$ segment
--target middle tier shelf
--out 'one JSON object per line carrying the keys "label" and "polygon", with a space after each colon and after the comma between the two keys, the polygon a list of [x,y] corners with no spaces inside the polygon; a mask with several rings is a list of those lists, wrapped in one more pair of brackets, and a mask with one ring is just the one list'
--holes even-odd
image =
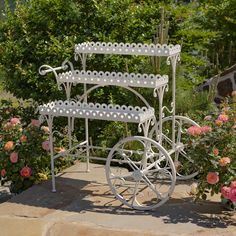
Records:
{"label": "middle tier shelf", "polygon": [[111,104],[107,105],[108,104],[90,103],[83,103],[71,101],[63,101],[59,100],[39,106],[39,111],[40,115],[62,116],[66,117],[84,118],[101,120],[118,121],[136,123],[142,123],[148,120],[155,119],[154,108],[150,107],[136,107],[121,105],[123,106]]}
{"label": "middle tier shelf", "polygon": [[141,74],[116,72],[91,71],[77,70],[73,70],[75,71],[71,71],[60,73],[57,77],[57,81],[60,83],[65,83],[67,82],[76,84],[79,83],[91,84],[108,85],[112,85],[128,87],[128,86],[133,87],[157,88],[165,85],[168,84],[168,75]]}

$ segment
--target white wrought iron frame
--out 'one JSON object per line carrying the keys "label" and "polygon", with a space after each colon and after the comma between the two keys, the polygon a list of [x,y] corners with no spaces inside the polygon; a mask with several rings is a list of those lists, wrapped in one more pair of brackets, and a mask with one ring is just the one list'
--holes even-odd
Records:
{"label": "white wrought iron frame", "polygon": [[[60,67],[54,68],[48,65],[44,65],[39,68],[39,74],[44,75],[50,72],[54,73],[59,90],[65,88],[66,96],[66,101],[55,101],[39,106],[40,117],[41,121],[46,120],[49,128],[49,135],[51,162],[52,182],[52,191],[56,192],[54,166],[54,160],[60,156],[64,156],[70,154],[73,149],[80,149],[80,156],[87,158],[87,171],[89,171],[89,159],[107,160],[106,158],[90,156],[90,149],[105,149],[101,147],[94,146],[89,144],[89,119],[120,121],[137,123],[139,132],[143,131],[144,143],[148,140],[156,145],[166,157],[177,150],[175,131],[176,127],[175,101],[176,87],[176,69],[177,63],[180,59],[180,55],[181,49],[180,45],[169,45],[141,44],[93,42],[87,42],[75,45],[75,60],[81,59],[82,70],[75,70],[72,63],[67,60],[64,61]],[[171,109],[163,105],[164,92],[168,89],[168,75],[140,74],[116,72],[107,72],[86,70],[86,61],[89,54],[103,54],[151,56],[166,57],[168,65],[171,65],[172,71],[172,96]],[[109,85],[122,87],[130,91],[140,98],[144,102],[144,107],[121,106],[110,104],[88,103],[88,94],[99,87],[110,86]],[[53,145],[53,138],[54,134],[53,127],[53,118],[59,116],[68,117],[68,128],[69,150],[55,155]],[[159,105],[158,130],[156,130],[158,139],[158,145],[149,137],[150,126],[156,123],[155,111],[149,104],[145,98],[134,89],[135,87],[152,88],[154,97],[158,97]],[[165,150],[162,146],[162,120],[164,116],[164,109],[170,113],[172,122],[172,136],[171,140],[172,150]],[[72,147],[72,133],[74,130],[74,118],[85,118],[85,140],[78,144]],[[71,98],[71,88],[77,84],[83,84],[84,88],[84,92],[77,101]],[[163,203],[167,200],[172,192],[176,177],[176,173],[173,167],[173,163],[169,159],[170,166],[172,172],[171,176],[172,186],[169,193],[162,202]],[[159,203],[152,206],[144,207],[144,209],[154,208],[160,205]],[[130,206],[142,210],[142,206],[134,206]],[[87,89],[87,84],[94,85]],[[60,70],[64,71],[69,69],[69,71],[58,73]],[[111,147],[106,150],[114,151]],[[139,170],[139,174],[142,175],[143,171]],[[109,168],[107,163],[106,169]],[[82,155],[85,151],[86,155]],[[112,156],[108,162],[110,163]],[[134,140],[138,139],[134,137]]]}

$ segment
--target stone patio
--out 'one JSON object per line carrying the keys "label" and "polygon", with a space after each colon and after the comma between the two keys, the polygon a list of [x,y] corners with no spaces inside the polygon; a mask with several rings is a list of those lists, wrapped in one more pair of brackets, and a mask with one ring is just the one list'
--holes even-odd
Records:
{"label": "stone patio", "polygon": [[0,236],[62,236],[66,235],[71,236],[77,235],[106,236],[110,235],[115,236],[149,236],[173,236],[178,235],[185,236],[190,235],[205,236],[217,235],[224,236],[231,236],[236,235],[236,215],[229,211],[225,211],[219,203],[219,196],[216,196],[208,201],[194,203],[192,198],[189,194],[191,183],[177,183],[174,193],[169,201],[162,206],[153,211],[136,211],[125,207],[118,201],[112,195],[106,182],[105,176],[104,165],[91,164],[91,172],[85,173],[85,165],[82,163],[77,163],[56,178],[57,188],[57,193],[51,193],[51,182],[47,181],[41,184],[35,186],[3,203],[0,204]]}

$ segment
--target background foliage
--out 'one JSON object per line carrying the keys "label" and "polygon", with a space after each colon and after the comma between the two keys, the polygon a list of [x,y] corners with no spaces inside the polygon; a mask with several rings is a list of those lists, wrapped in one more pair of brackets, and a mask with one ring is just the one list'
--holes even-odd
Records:
{"label": "background foliage", "polygon": [[[1,75],[4,88],[18,98],[28,99],[30,98],[39,103],[57,99],[65,99],[64,92],[58,90],[53,75],[39,76],[38,69],[43,64],[48,64],[54,67],[59,65],[67,58],[72,61],[77,68],[81,68],[80,63],[73,60],[74,44],[86,41],[125,42],[144,43],[163,42],[182,45],[181,63],[178,67],[177,84],[177,113],[196,113],[196,110],[207,110],[212,98],[207,94],[200,95],[193,90],[194,86],[236,62],[235,45],[235,30],[236,19],[235,8],[236,0],[215,0],[209,1],[201,0],[186,4],[189,1],[129,0],[31,0],[26,1],[18,0],[14,1],[5,1],[5,10],[1,13],[0,32],[0,57]],[[130,72],[152,73],[157,70],[153,65],[153,61],[145,57],[94,56],[88,59],[88,69]],[[107,122],[94,121],[91,125],[90,134],[94,141],[100,144],[113,144],[123,135],[136,132],[136,127]],[[98,90],[90,96],[90,100],[108,103],[142,105],[135,97],[119,88],[110,87]],[[152,96],[152,92],[142,89],[138,91],[145,95],[153,106],[157,108],[158,104]],[[78,139],[84,135],[83,121],[77,121],[80,128],[77,132]],[[161,36],[162,18],[164,22],[164,28],[168,30],[168,36],[164,40]],[[162,69],[160,73],[170,73],[165,60],[161,60]],[[73,96],[81,93],[83,86],[77,86],[72,92]],[[171,100],[171,90],[166,97],[165,103],[169,105]],[[162,8],[165,14],[161,15]]]}

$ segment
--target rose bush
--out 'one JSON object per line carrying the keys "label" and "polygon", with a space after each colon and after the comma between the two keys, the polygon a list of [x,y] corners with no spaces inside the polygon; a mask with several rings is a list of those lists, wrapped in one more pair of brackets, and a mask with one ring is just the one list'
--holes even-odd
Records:
{"label": "rose bush", "polygon": [[[35,183],[39,183],[40,181],[48,179],[50,175],[50,162],[48,136],[48,127],[44,126],[40,127],[40,122],[36,119],[29,119],[29,113],[23,113],[22,107],[5,101],[0,101],[1,105],[0,112],[0,174],[1,184],[8,182],[10,183],[10,191],[14,193],[18,193],[26,189]],[[73,161],[69,158],[58,158],[56,162],[56,172],[70,165]],[[56,149],[60,150],[64,150],[62,143],[65,140],[56,140]]]}
{"label": "rose bush", "polygon": [[236,93],[235,90],[232,94],[232,103],[225,102],[217,114],[213,114],[205,118],[202,127],[197,127],[193,126],[188,129],[189,138],[188,145],[189,152],[195,163],[198,167],[199,171],[198,177],[197,198],[206,199],[209,192],[212,195],[216,193],[221,193],[222,197],[236,204]]}

